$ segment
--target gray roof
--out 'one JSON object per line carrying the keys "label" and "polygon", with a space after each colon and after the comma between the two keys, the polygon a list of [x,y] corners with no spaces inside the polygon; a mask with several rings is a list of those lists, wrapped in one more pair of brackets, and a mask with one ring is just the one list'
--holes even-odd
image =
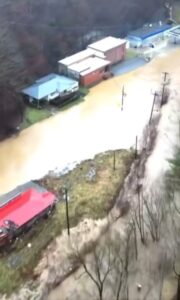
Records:
{"label": "gray roof", "polygon": [[27,183],[17,187],[13,190],[1,196],[0,197],[0,207],[4,206],[5,205],[19,195],[23,192],[25,192],[27,189],[34,188],[39,191],[41,192],[45,192],[46,190],[46,189],[33,182],[29,182]]}

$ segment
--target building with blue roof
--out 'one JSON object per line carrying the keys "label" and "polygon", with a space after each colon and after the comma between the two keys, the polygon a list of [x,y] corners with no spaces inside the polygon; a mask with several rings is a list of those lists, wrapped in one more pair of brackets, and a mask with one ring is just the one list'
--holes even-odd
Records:
{"label": "building with blue roof", "polygon": [[65,96],[71,95],[79,90],[79,84],[77,81],[70,78],[52,73],[37,80],[36,80],[34,84],[22,90],[23,95],[27,98],[30,103],[35,101],[38,102],[43,100],[46,101],[50,101],[55,99],[59,97],[62,98],[67,97]]}
{"label": "building with blue roof", "polygon": [[166,24],[165,24],[160,21],[159,23],[149,24],[141,28],[131,32],[128,34],[127,39],[129,42],[131,47],[137,47],[146,46],[158,40],[161,40],[165,38],[168,34],[172,27],[172,25]]}

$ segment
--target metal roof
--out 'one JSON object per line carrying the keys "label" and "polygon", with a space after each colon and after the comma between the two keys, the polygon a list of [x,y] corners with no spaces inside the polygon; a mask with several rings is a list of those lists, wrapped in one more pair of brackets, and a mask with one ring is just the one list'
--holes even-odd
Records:
{"label": "metal roof", "polygon": [[64,91],[72,88],[78,85],[78,82],[72,79],[68,78],[67,77],[55,74],[52,73],[37,80],[36,81],[33,85],[26,88],[22,90],[22,93],[31,97],[38,100],[42,99],[53,93],[58,92],[60,93]]}
{"label": "metal roof", "polygon": [[94,56],[94,51],[91,49],[86,49],[84,50],[79,52],[63,59],[58,62],[64,65],[69,66],[80,61],[92,56],[93,54]]}
{"label": "metal roof", "polygon": [[110,36],[107,37],[96,42],[89,45],[88,44],[88,48],[103,52],[105,52],[112,49],[117,47],[126,43],[126,40],[124,39],[117,38]]}
{"label": "metal roof", "polygon": [[128,38],[137,38],[142,40],[146,39],[150,37],[169,30],[173,27],[170,25],[161,23],[155,24],[150,24],[145,26],[141,28],[131,32],[128,34]]}
{"label": "metal roof", "polygon": [[75,71],[76,72],[83,76],[93,72],[94,71],[106,66],[110,64],[110,61],[103,59],[102,59],[98,57],[90,57],[78,63],[74,64],[69,67],[69,70]]}
{"label": "metal roof", "polygon": [[50,192],[43,192],[43,193],[34,188],[30,188],[28,189],[17,196],[11,201],[10,200],[7,204],[0,208],[0,226],[4,226],[4,220],[8,220],[12,221],[20,227],[40,214],[53,204],[55,201],[55,195]]}
{"label": "metal roof", "polygon": [[40,192],[44,192],[47,190],[37,184],[33,182],[29,182],[25,184],[24,184],[20,186],[19,186],[13,190],[1,196],[0,197],[0,208],[5,205],[9,202],[11,201],[16,197],[28,189],[33,188],[34,188]]}

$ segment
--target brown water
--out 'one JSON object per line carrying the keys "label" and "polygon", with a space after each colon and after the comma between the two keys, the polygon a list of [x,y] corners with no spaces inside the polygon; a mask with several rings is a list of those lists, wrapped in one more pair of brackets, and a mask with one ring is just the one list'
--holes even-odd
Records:
{"label": "brown water", "polygon": [[[171,72],[171,97],[168,105],[164,106],[162,110],[162,116],[158,128],[159,131],[154,151],[147,161],[145,178],[143,183],[148,189],[151,185],[162,193],[163,189],[161,189],[161,181],[164,176],[168,164],[167,159],[172,157],[174,150],[177,145],[179,132],[180,100],[179,88],[180,84],[180,51],[176,51],[173,55],[169,54],[165,61],[164,57],[157,60],[143,70],[143,76],[149,73],[149,79],[154,81],[156,77],[155,73],[157,72],[159,78],[160,71],[166,71]],[[135,273],[129,279],[133,281],[129,285],[129,299],[144,299],[149,282],[151,282],[153,288],[151,291],[150,295],[146,296],[147,299],[159,299],[159,288],[158,283],[154,277],[152,284],[151,280],[152,280],[150,273],[153,274],[153,269],[156,274],[157,272],[157,257],[162,254],[162,249],[158,250],[157,245],[153,244],[146,248],[139,249],[138,258],[139,256],[138,265]],[[89,300],[94,298],[96,290],[94,283],[87,276],[82,267],[80,267],[77,271],[67,278],[58,286],[53,290],[52,290],[47,298],[49,300],[78,300]],[[123,218],[121,218],[111,226],[111,235],[115,229],[118,233],[123,230]],[[142,283],[142,289],[141,294],[137,291],[137,283]],[[112,294],[110,298],[105,289],[105,299],[112,299]],[[169,299],[168,295],[162,299]],[[151,266],[151,270],[149,274],[149,266]],[[57,250],[61,251],[60,246]]]}
{"label": "brown water", "polygon": [[[36,124],[21,132],[19,136],[12,138],[0,143],[0,193],[4,193],[19,185],[29,180],[39,178],[51,170],[57,167],[60,169],[64,168],[67,164],[89,158],[100,152],[111,149],[124,148],[128,148],[134,145],[136,135],[140,136],[144,126],[149,118],[153,97],[152,93],[159,85],[162,78],[161,72],[166,71],[172,72],[172,76],[177,75],[179,71],[177,67],[180,66],[180,50],[176,50],[153,61],[145,67],[128,74],[124,75],[105,81],[93,88],[91,90],[84,102],[58,114],[42,122]],[[123,111],[121,111],[121,91],[123,84],[127,94]]]}

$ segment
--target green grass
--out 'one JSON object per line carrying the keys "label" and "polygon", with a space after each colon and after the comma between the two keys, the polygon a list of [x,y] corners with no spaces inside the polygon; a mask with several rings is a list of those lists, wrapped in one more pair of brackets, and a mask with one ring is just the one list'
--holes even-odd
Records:
{"label": "green grass", "polygon": [[[45,177],[40,183],[54,192],[58,197],[60,196],[59,192],[60,188],[66,185],[70,199],[69,206],[70,225],[71,227],[76,225],[86,217],[95,219],[105,217],[113,205],[115,198],[121,187],[132,162],[133,155],[127,151],[116,151],[116,171],[113,170],[113,152],[108,152],[104,154],[98,155],[92,160],[86,161],[80,164],[73,170],[67,174],[57,179],[53,179],[49,177]],[[66,227],[65,210],[65,206],[63,202],[59,202],[52,216],[46,220],[42,220],[36,225],[18,241],[13,245],[8,254],[7,252],[1,254],[0,265],[0,293],[7,293],[9,294],[19,287],[26,279],[30,279],[32,276],[34,267],[36,266],[41,256],[42,252],[51,241]],[[92,165],[96,170],[96,175],[93,181],[89,182],[87,179],[87,175]],[[31,248],[26,247],[28,243],[32,244]],[[11,261],[15,261],[15,265],[13,267]]]}
{"label": "green grass", "polygon": [[49,117],[53,114],[51,114],[51,109],[53,109],[53,112],[57,113],[68,109],[75,105],[77,105],[83,101],[84,101],[84,97],[88,94],[89,90],[88,89],[84,87],[80,87],[80,90],[81,96],[74,100],[66,103],[60,107],[59,108],[56,106],[50,106],[50,105],[46,107],[41,109],[29,107],[26,108],[26,110],[23,123],[22,122],[21,129],[22,129],[26,128]]}
{"label": "green grass", "polygon": [[51,116],[51,112],[47,108],[39,109],[35,108],[27,107],[24,118],[24,121],[22,125],[22,129],[26,128],[33,124],[43,120]]}

